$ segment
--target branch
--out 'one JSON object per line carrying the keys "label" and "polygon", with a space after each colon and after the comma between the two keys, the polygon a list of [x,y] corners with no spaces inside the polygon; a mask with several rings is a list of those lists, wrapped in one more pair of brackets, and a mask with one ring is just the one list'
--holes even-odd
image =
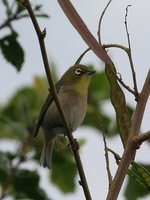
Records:
{"label": "branch", "polygon": [[103,44],[103,48],[116,48],[114,47],[119,48],[123,50],[128,54],[129,49],[126,47],[122,45],[118,44]]}
{"label": "branch", "polygon": [[147,132],[146,132],[142,134],[141,134],[138,136],[133,138],[135,144],[137,144],[137,146],[140,145],[147,140],[150,139],[150,131],[149,131]]}
{"label": "branch", "polygon": [[74,27],[79,33],[83,39],[87,44],[93,51],[96,55],[106,63],[109,63],[107,64],[112,65],[112,62],[110,58],[107,54],[103,48],[97,41],[93,35],[91,33],[79,15],[69,0],[57,0],[61,7],[64,12],[70,21],[71,23]]}
{"label": "branch", "polygon": [[[130,49],[122,45],[116,44],[106,44],[108,45],[103,45],[104,48],[115,48],[113,47],[118,48],[119,48],[125,51],[127,54],[129,58],[129,62],[131,57],[130,54]],[[116,77],[116,78],[122,86],[136,97],[136,101],[137,99],[137,95],[135,91],[136,90],[133,90],[127,85],[123,82],[122,78],[117,76],[118,75],[114,73]]]}
{"label": "branch", "polygon": [[[1,24],[0,25],[0,29],[2,29],[10,25],[11,22],[14,21],[28,17],[30,16],[27,14],[19,14],[21,13],[19,9],[17,8],[15,12],[10,16]],[[45,14],[35,14],[36,17],[49,17]],[[21,2],[21,0],[17,0],[15,1]]]}
{"label": "branch", "polygon": [[138,136],[139,134],[142,121],[147,101],[150,94],[150,69],[148,73],[141,93],[140,94],[135,111],[133,119],[132,124],[127,142],[123,156],[113,181],[108,194],[107,199],[108,200],[116,200],[118,196],[123,183],[124,179],[126,175],[130,164],[134,159],[136,151],[137,146],[135,146],[134,138]]}
{"label": "branch", "polygon": [[17,18],[17,16],[19,12],[18,8],[15,13],[11,16],[6,19],[0,26],[0,30],[1,29],[7,26],[14,20],[20,19],[21,18]]}
{"label": "branch", "polygon": [[92,49],[89,48],[85,50],[79,57],[75,63],[75,65],[79,64],[86,53]]}
{"label": "branch", "polygon": [[99,44],[103,44],[101,42],[101,28],[102,20],[107,9],[112,1],[113,0],[109,0],[109,1],[103,11],[100,17],[98,27],[98,31],[97,32]]}
{"label": "branch", "polygon": [[70,142],[78,170],[81,181],[80,182],[83,188],[85,196],[87,200],[91,200],[91,197],[87,183],[83,168],[79,153],[77,148],[75,148],[75,139],[74,139],[70,130],[69,125],[66,119],[65,114],[60,104],[57,94],[55,86],[53,82],[49,64],[46,49],[44,39],[46,35],[46,30],[42,31],[41,30],[37,21],[34,13],[29,0],[21,0],[21,2],[27,9],[33,24],[37,35],[38,37],[39,42],[42,56],[45,69],[47,77],[52,94],[58,110],[63,122],[65,129],[66,127],[66,132]]}
{"label": "branch", "polygon": [[136,77],[136,74],[134,68],[132,56],[131,49],[130,34],[129,36],[128,25],[127,21],[128,13],[128,8],[132,5],[128,5],[126,9],[125,20],[124,24],[125,23],[126,32],[128,41],[128,49],[129,47],[128,51],[128,55],[131,68],[131,69],[133,80],[135,95],[135,100],[138,100],[139,93],[138,92]]}

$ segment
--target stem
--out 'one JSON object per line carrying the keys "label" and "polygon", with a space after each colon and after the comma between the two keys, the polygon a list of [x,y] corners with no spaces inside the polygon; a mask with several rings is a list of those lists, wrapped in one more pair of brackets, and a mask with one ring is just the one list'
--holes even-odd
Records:
{"label": "stem", "polygon": [[52,94],[58,110],[63,122],[65,129],[66,127],[66,132],[70,142],[78,170],[81,181],[80,182],[84,191],[85,196],[87,200],[91,200],[92,199],[90,194],[86,179],[83,168],[79,153],[77,148],[75,148],[76,143],[74,138],[73,137],[69,127],[69,125],[66,119],[65,114],[60,104],[57,94],[55,86],[53,82],[49,64],[46,49],[44,39],[46,35],[46,30],[42,31],[41,30],[37,21],[34,13],[29,0],[24,0],[23,3],[24,5],[27,9],[33,24],[38,37],[39,42],[42,56],[45,69],[47,77]]}
{"label": "stem", "polygon": [[7,26],[10,25],[11,22],[17,19],[20,19],[18,18],[17,17],[18,13],[19,13],[17,9],[16,11],[13,15],[9,17],[0,25],[0,29],[2,29]]}
{"label": "stem", "polygon": [[98,36],[98,40],[100,44],[102,44],[101,41],[101,26],[104,15],[107,9],[112,1],[113,0],[109,0],[109,1],[103,11],[100,17],[99,21],[97,34]]}
{"label": "stem", "polygon": [[126,146],[125,150],[120,163],[117,171],[111,186],[107,197],[107,200],[116,200],[118,196],[122,185],[126,174],[127,174],[127,171],[132,160],[134,160],[135,154],[137,149],[135,147],[137,146],[134,146],[134,137],[138,136],[139,134],[145,108],[150,92],[150,69],[149,71],[146,79],[141,93],[138,100],[134,115],[132,124]]}
{"label": "stem", "polygon": [[128,54],[129,49],[126,47],[122,45],[118,44],[103,44],[103,47],[106,48],[116,48],[114,47],[122,49],[123,50]]}
{"label": "stem", "polygon": [[131,46],[130,37],[128,29],[128,24],[127,20],[128,14],[128,8],[132,5],[128,5],[126,9],[125,20],[125,27],[127,36],[128,44],[128,55],[131,68],[131,69],[133,80],[135,95],[135,100],[138,100],[139,93],[138,92],[136,77],[136,74],[134,69],[133,58],[132,60]]}
{"label": "stem", "polygon": [[92,49],[89,48],[85,50],[79,57],[75,63],[75,65],[79,64],[86,53]]}

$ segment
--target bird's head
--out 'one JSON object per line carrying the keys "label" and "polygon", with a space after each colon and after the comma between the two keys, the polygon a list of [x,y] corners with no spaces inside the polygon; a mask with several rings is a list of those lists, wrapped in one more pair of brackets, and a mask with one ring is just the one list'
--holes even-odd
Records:
{"label": "bird's head", "polygon": [[62,77],[59,82],[61,85],[65,85],[72,86],[74,90],[78,93],[85,94],[83,93],[87,92],[91,77],[91,75],[95,73],[95,71],[90,69],[90,68],[84,65],[78,64],[79,65],[75,65],[71,67],[66,71]]}

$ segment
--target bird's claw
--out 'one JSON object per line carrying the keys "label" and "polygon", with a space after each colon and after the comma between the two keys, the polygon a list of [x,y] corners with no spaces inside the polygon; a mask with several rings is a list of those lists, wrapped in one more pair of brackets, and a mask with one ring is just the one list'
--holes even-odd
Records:
{"label": "bird's claw", "polygon": [[[74,142],[72,150],[73,148],[73,151],[75,151],[79,150],[79,145],[76,138],[75,140],[74,138]],[[66,146],[70,147],[72,145],[70,143]]]}

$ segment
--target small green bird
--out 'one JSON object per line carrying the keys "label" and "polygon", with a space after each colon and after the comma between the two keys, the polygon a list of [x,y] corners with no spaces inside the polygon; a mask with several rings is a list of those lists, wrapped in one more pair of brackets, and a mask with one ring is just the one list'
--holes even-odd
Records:
{"label": "small green bird", "polygon": [[[61,78],[56,84],[56,89],[60,103],[63,109],[69,125],[71,130],[71,131],[75,131],[82,122],[84,118],[86,113],[87,105],[88,88],[90,81],[90,76],[96,72],[83,65],[79,64],[73,66],[69,68]],[[66,131],[61,118],[58,111],[55,103],[50,92],[39,115],[37,122],[35,126],[34,137],[36,137],[38,133],[41,124],[45,136],[44,145],[40,161],[41,165],[45,167],[51,168],[52,155],[53,145],[58,134],[63,134],[64,136]]]}

